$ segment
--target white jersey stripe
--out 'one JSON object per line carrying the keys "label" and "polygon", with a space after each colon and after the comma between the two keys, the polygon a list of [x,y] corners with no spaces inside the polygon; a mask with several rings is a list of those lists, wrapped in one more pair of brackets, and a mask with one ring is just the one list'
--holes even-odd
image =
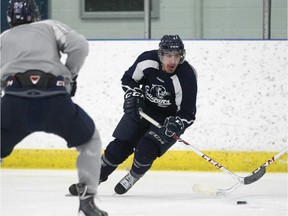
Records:
{"label": "white jersey stripe", "polygon": [[144,60],[146,61],[139,62],[136,67],[132,77],[134,80],[138,82],[138,81],[142,79],[144,75],[143,72],[146,69],[151,67],[154,68],[159,69],[159,63],[157,61],[149,60]]}
{"label": "white jersey stripe", "polygon": [[181,107],[182,99],[182,89],[180,83],[180,82],[177,75],[175,75],[171,77],[174,87],[175,91],[175,102],[177,107],[177,111],[179,111]]}

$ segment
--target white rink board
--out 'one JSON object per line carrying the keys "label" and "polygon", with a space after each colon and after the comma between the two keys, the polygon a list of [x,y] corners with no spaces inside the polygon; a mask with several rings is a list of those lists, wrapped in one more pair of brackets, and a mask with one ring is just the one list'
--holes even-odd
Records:
{"label": "white rink board", "polygon": [[[182,138],[197,148],[205,150],[274,151],[281,151],[287,144],[287,41],[269,41],[245,40],[241,41],[213,40],[188,40],[184,41],[187,54],[186,59],[196,68],[198,75],[198,90],[196,122],[186,132]],[[112,139],[112,133],[122,114],[123,94],[120,80],[123,74],[132,64],[139,54],[146,50],[157,49],[159,41],[136,40],[132,41],[126,40],[90,41],[90,53],[80,73],[78,80],[78,88],[74,100],[92,116],[101,135],[104,149]],[[16,148],[32,148],[57,149],[66,148],[65,141],[53,135],[41,133],[36,133],[21,142]],[[183,144],[176,144],[171,149],[187,149]]]}

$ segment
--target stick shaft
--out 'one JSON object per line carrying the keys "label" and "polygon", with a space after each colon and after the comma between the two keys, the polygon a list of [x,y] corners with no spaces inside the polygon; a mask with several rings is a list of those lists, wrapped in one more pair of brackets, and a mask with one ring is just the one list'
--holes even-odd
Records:
{"label": "stick shaft", "polygon": [[[184,140],[177,136],[172,137],[177,141],[179,142],[183,142],[184,144],[189,146],[192,150],[195,153],[207,161],[214,166],[222,171],[227,173],[231,175],[232,177],[240,182],[240,181],[243,182],[243,178],[241,177],[240,177],[226,168],[222,166],[222,165],[211,158],[196,148]],[[142,111],[140,110],[139,112],[141,116],[151,123],[152,124],[159,128],[161,128],[161,124]]]}
{"label": "stick shaft", "polygon": [[274,161],[280,157],[285,153],[287,152],[287,147],[285,148],[274,156],[259,167],[252,172],[251,175],[244,177],[244,183],[245,185],[250,184],[259,180],[266,172],[266,167],[273,163]]}
{"label": "stick shaft", "polygon": [[280,157],[287,152],[288,148],[287,147],[285,148],[278,153],[263,164],[251,173],[255,174],[253,173],[255,173],[260,169],[268,166],[274,162]]}

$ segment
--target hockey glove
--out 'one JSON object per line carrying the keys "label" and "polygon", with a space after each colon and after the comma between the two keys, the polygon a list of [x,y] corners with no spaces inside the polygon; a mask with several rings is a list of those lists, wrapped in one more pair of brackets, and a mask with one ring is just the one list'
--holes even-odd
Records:
{"label": "hockey glove", "polygon": [[77,88],[77,80],[76,82],[77,76],[76,76],[72,79],[71,86],[71,90],[70,95],[71,97],[75,96],[75,95]]}
{"label": "hockey glove", "polygon": [[129,115],[133,118],[137,120],[141,119],[140,118],[139,109],[143,108],[144,106],[144,95],[141,89],[137,88],[133,89],[130,89],[125,92],[124,99],[123,110],[124,108],[124,113]]}
{"label": "hockey glove", "polygon": [[184,124],[178,116],[174,117],[175,116],[171,116],[166,118],[164,123],[162,127],[160,128],[159,129],[159,135],[164,143],[172,144],[176,141],[175,140],[173,137],[176,135],[178,138],[184,131]]}

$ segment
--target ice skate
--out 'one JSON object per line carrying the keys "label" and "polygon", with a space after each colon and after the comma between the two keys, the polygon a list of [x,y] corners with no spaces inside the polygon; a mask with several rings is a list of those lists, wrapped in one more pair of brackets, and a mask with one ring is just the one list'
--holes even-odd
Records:
{"label": "ice skate", "polygon": [[[76,185],[78,184],[72,184],[68,189],[70,193],[71,194],[66,195],[68,196],[72,195],[73,196],[78,196],[79,195],[77,189]],[[106,181],[108,178],[108,176],[105,180],[101,180],[100,178],[99,184],[102,182]]]}
{"label": "ice skate", "polygon": [[68,189],[71,195],[74,196],[78,196],[78,193],[76,185],[78,184],[72,184]]}
{"label": "ice skate", "polygon": [[120,195],[125,193],[141,178],[139,177],[135,177],[131,174],[131,170],[115,187],[114,190],[116,193]]}
{"label": "ice skate", "polygon": [[80,216],[108,216],[108,213],[102,210],[101,210],[95,205],[94,200],[94,194],[91,194],[87,193],[87,187],[86,185],[82,183],[77,183],[79,184],[76,184],[77,193],[79,194],[80,204],[78,214]]}

